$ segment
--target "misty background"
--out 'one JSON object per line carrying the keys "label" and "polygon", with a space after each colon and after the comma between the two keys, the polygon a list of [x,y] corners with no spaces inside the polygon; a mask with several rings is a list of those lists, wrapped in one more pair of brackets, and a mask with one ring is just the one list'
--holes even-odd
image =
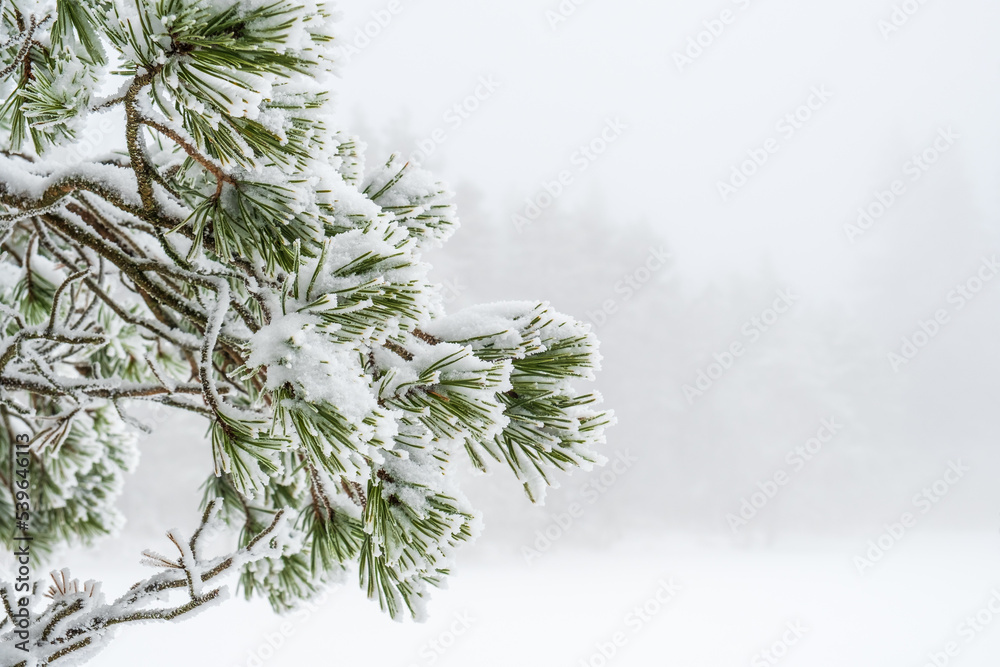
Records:
{"label": "misty background", "polygon": [[[1000,42],[1000,6],[988,0],[808,3],[772,0],[652,3],[629,0],[462,2],[455,0],[341,2],[345,55],[338,95],[339,125],[366,141],[372,166],[398,152],[422,162],[454,190],[463,228],[430,258],[451,310],[486,301],[540,298],[596,327],[605,361],[596,386],[619,417],[604,453],[629,465],[564,476],[544,506],[531,506],[510,474],[470,479],[466,491],[485,515],[485,535],[463,551],[452,589],[437,592],[427,626],[393,625],[350,585],[264,657],[267,638],[281,624],[263,605],[235,603],[180,626],[127,633],[96,664],[130,664],[135,652],[161,646],[143,664],[175,664],[179,656],[199,656],[195,664],[258,665],[328,664],[317,657],[330,640],[343,660],[371,658],[371,637],[385,644],[373,665],[596,665],[628,610],[656,592],[660,577],[677,576],[685,591],[609,658],[605,664],[690,666],[755,663],[796,618],[812,628],[781,664],[921,665],[944,648],[1000,581],[1000,410],[1000,275],[985,279],[1000,250]],[[142,446],[143,460],[122,498],[130,523],[121,537],[67,558],[76,567],[125,585],[138,578],[137,549],[161,544],[164,529],[193,522],[198,487],[211,465],[203,424],[172,416]],[[918,520],[870,572],[860,572],[856,560],[907,511]],[[985,624],[948,664],[982,665],[1000,652],[998,629]],[[471,609],[478,620],[448,651],[427,650],[429,641],[446,637],[457,615]],[[915,498],[956,464],[967,471],[923,512]],[[783,472],[788,477],[737,531],[731,518]],[[790,460],[826,424],[838,430],[800,469]],[[791,305],[768,325],[782,294]],[[858,226],[859,208],[873,216],[866,230]],[[217,639],[239,627],[239,641]],[[904,337],[917,351],[906,360]],[[744,354],[726,358],[735,342]]]}
{"label": "misty background", "polygon": [[[808,7],[776,2],[682,3],[584,2],[566,16],[557,3],[513,2],[489,9],[458,2],[417,3],[403,1],[390,23],[346,63],[339,97],[343,123],[367,140],[373,161],[394,152],[416,157],[456,191],[463,228],[432,260],[456,307],[485,301],[541,298],[597,327],[606,361],[598,386],[619,416],[608,449],[629,448],[642,462],[594,508],[592,534],[612,536],[626,527],[730,532],[724,516],[784,464],[786,453],[815,435],[823,418],[836,417],[846,426],[751,526],[766,531],[857,532],[879,526],[958,456],[973,462],[976,482],[961,490],[932,518],[940,527],[997,529],[1000,491],[991,481],[998,473],[1000,284],[988,283],[961,311],[947,296],[997,252],[1000,47],[990,44],[1000,19],[1000,7],[982,1],[924,6],[897,31],[879,24],[893,19],[893,3],[849,2]],[[692,404],[682,390],[735,341],[750,342],[742,327],[772,304],[778,290],[789,290],[800,300]],[[942,307],[954,316],[912,361],[894,368],[889,358]],[[781,146],[726,202],[718,187],[771,137]],[[498,491],[489,526],[514,530],[537,512],[510,507],[508,487]],[[898,179],[907,188],[867,230],[857,227],[858,209],[870,207]],[[345,23],[350,43],[366,44],[357,28],[378,17],[379,3],[351,4]],[[581,147],[600,137],[609,118],[628,126],[581,172]],[[675,60],[714,23],[728,9],[733,21],[691,62]],[[574,180],[527,226],[525,213],[563,170]],[[911,160],[933,146],[941,130],[958,136],[933,164],[918,166]],[[818,87],[830,96],[807,120],[780,121],[806,103]],[[662,270],[635,275],[655,247],[667,249],[672,259]],[[551,496],[551,507],[572,499],[587,478],[579,473]]]}

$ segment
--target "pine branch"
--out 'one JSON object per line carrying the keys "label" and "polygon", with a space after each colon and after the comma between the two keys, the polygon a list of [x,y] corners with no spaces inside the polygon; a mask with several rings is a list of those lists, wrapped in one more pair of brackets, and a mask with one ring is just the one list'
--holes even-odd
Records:
{"label": "pine branch", "polygon": [[[174,621],[225,599],[229,595],[225,585],[205,590],[205,584],[213,585],[216,580],[258,560],[278,556],[288,545],[287,522],[282,511],[244,547],[223,557],[205,558],[199,555],[204,538],[224,527],[219,519],[220,503],[214,502],[205,510],[200,524],[189,541],[169,532],[168,537],[181,555],[176,562],[168,561],[146,550],[144,563],[162,569],[156,574],[136,584],[126,593],[112,602],[106,602],[99,583],[89,581],[81,587],[78,581],[70,579],[67,569],[51,575],[54,582],[46,594],[51,600],[47,607],[31,616],[29,655],[39,667],[58,664],[60,660],[85,650],[89,656],[111,641],[118,626],[151,621]],[[187,600],[169,606],[147,607],[162,602],[164,594],[174,590],[186,592]],[[13,584],[2,583],[0,590],[7,618],[14,620],[11,603]],[[0,634],[0,640],[12,647],[15,640],[12,629]],[[34,594],[31,601],[35,607],[42,596]]]}
{"label": "pine branch", "polygon": [[[215,473],[205,486],[206,516],[190,542],[169,534],[180,556],[146,555],[162,571],[108,606],[95,588],[61,577],[34,637],[46,644],[43,664],[84,660],[105,645],[115,628],[132,622],[183,618],[223,597],[211,580],[236,571],[245,595],[264,595],[277,610],[287,610],[356,564],[362,588],[391,614],[421,617],[429,589],[447,577],[455,549],[476,537],[479,523],[453,476],[463,450],[476,468],[505,462],[535,501],[559,470],[600,464],[596,448],[614,417],[597,409],[600,396],[577,391],[600,365],[596,340],[585,326],[538,303],[499,304],[446,316],[423,253],[446,240],[458,225],[448,191],[423,170],[394,156],[367,173],[359,141],[331,131],[325,78],[332,63],[328,8],[283,0],[253,5],[168,0],[59,3],[54,20],[0,11],[9,42],[1,47],[10,79],[0,115],[0,132],[9,148],[0,156],[0,416],[0,470],[11,469],[11,442],[20,423],[33,439],[31,484],[40,494],[34,526],[39,551],[108,534],[122,523],[113,503],[137,455],[132,430],[147,428],[129,415],[130,401],[143,400],[208,419]],[[220,560],[205,560],[198,546],[211,515],[240,530],[240,552]],[[124,133],[103,138],[104,155],[89,157],[74,135],[102,113],[123,113]],[[187,597],[173,606],[152,607],[152,599],[170,591]],[[266,527],[274,518],[295,514],[296,531]],[[0,498],[0,524],[14,521],[5,495]],[[268,530],[287,538],[289,549],[278,550]],[[110,82],[118,91],[102,101],[94,96]]]}

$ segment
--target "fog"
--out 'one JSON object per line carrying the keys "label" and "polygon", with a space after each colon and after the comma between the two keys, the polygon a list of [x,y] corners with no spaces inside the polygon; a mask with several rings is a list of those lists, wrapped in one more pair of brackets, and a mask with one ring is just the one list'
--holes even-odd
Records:
{"label": "fog", "polygon": [[[988,481],[996,471],[998,296],[990,280],[979,286],[977,273],[997,250],[998,48],[988,46],[1000,9],[982,2],[895,14],[893,4],[852,2],[805,7],[741,1],[709,7],[691,3],[583,3],[571,12],[535,2],[512,2],[491,11],[454,3],[401,3],[392,15],[377,3],[349,10],[344,38],[358,47],[345,66],[339,104],[346,124],[367,138],[374,156],[399,151],[430,167],[457,191],[464,228],[434,261],[457,306],[488,300],[542,298],[598,327],[606,360],[599,386],[620,417],[608,447],[630,449],[644,464],[600,504],[604,521],[727,532],[726,513],[785,463],[786,453],[813,436],[824,418],[837,417],[845,426],[760,518],[771,530],[858,531],[890,515],[954,456],[974,460],[979,484],[941,514],[942,525],[994,528],[998,504]],[[780,289],[797,299],[789,312],[751,341],[743,327],[767,309]],[[748,348],[703,395],[684,394],[735,341]],[[666,249],[671,259],[654,272],[645,268],[652,249]],[[570,501],[585,476],[552,499]],[[955,291],[971,280],[978,293]]]}

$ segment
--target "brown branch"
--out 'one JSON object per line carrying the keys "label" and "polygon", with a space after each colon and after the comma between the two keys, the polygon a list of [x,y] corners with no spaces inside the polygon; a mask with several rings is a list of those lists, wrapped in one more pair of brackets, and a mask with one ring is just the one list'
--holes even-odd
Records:
{"label": "brown branch", "polygon": [[[24,391],[52,397],[59,397],[69,395],[71,390],[93,398],[115,399],[140,398],[150,398],[173,394],[184,394],[197,395],[202,393],[200,384],[180,384],[172,388],[164,387],[160,385],[138,385],[121,388],[114,388],[98,385],[88,385],[84,384],[73,386],[62,385],[54,387],[25,376],[16,377],[6,376],[0,376],[0,386],[8,389]],[[227,393],[226,387],[219,387],[220,393]]]}
{"label": "brown branch", "polygon": [[384,343],[384,347],[402,358],[406,361],[412,361],[414,357],[411,353],[401,346],[390,340],[388,340]]}
{"label": "brown branch", "polygon": [[29,20],[29,24],[26,30],[22,29],[24,34],[22,45],[12,62],[0,72],[0,78],[5,78],[14,71],[22,62],[26,60],[33,42],[32,37],[35,30],[38,26],[35,16],[32,15]]}
{"label": "brown branch", "polygon": [[158,214],[160,208],[154,196],[152,173],[156,172],[147,158],[145,144],[139,130],[142,117],[136,105],[136,99],[143,88],[150,84],[155,76],[162,70],[163,65],[158,65],[143,74],[136,76],[128,90],[122,99],[125,108],[126,122],[126,143],[131,163],[131,167],[137,179],[139,196],[143,204],[144,212],[150,214]]}
{"label": "brown branch", "polygon": [[228,174],[217,164],[207,157],[201,154],[198,149],[172,129],[154,120],[137,115],[136,121],[153,129],[168,137],[188,154],[191,158],[197,162],[215,177],[217,181],[216,197],[220,196],[224,182],[234,186],[238,183],[232,176]]}
{"label": "brown branch", "polygon": [[442,340],[427,333],[419,329],[415,329],[410,333],[415,337],[431,345],[438,345],[442,343]]}

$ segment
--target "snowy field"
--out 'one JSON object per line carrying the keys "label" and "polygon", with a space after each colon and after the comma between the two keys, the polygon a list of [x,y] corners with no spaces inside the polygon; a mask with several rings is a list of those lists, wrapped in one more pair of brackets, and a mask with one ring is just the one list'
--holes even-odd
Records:
{"label": "snowy field", "polygon": [[[991,665],[1000,651],[1000,546],[994,534],[926,532],[910,536],[862,577],[851,563],[865,545],[850,541],[791,539],[774,548],[739,550],[682,535],[646,540],[631,538],[604,550],[560,550],[528,565],[514,553],[495,552],[459,569],[448,590],[437,592],[427,624],[394,624],[366,601],[354,585],[331,592],[327,600],[280,620],[263,605],[231,602],[177,628],[146,627],[125,631],[97,664],[107,667],[130,667],[139,655],[145,667],[165,667],[184,663],[222,667],[248,667],[335,664],[371,664],[388,667],[504,665],[558,666],[711,667],[781,665],[796,667],[914,665]],[[138,568],[121,560],[114,581],[126,584],[125,569],[137,575]],[[107,571],[111,562],[92,560],[92,566]],[[941,658],[951,643],[953,657]]]}

